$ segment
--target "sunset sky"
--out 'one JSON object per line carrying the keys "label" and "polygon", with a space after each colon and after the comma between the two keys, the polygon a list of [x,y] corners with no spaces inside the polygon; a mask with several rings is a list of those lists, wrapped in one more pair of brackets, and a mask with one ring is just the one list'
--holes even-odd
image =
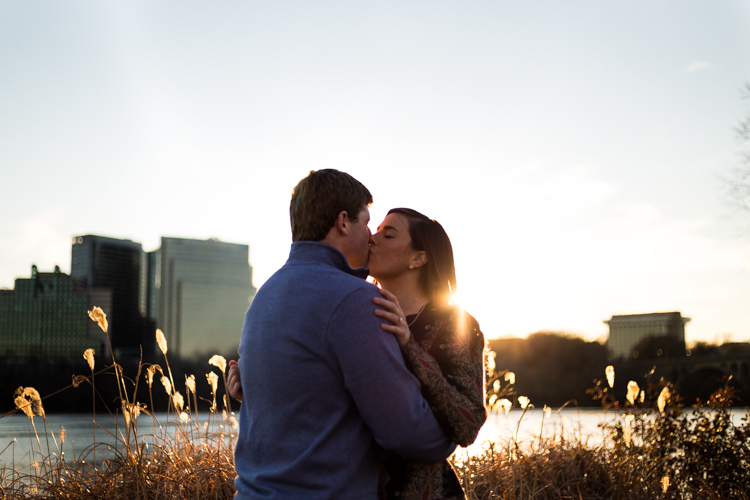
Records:
{"label": "sunset sky", "polygon": [[139,241],[147,251],[157,249],[161,235],[248,243],[257,287],[285,262],[291,241],[287,210],[292,187],[313,168],[344,169],[368,186],[374,195],[372,231],[390,207],[408,206],[439,220],[453,239],[462,304],[478,319],[486,337],[523,336],[538,330],[567,331],[593,340],[606,338],[605,320],[616,314],[677,311],[690,318],[687,341],[750,340],[750,214],[737,214],[725,200],[722,179],[740,164],[735,128],[750,107],[740,94],[750,75],[750,3],[744,0],[603,2],[599,1],[277,1],[229,2],[169,1],[0,1],[0,287],[12,288],[14,278],[30,276],[30,268],[70,270],[70,240],[73,235],[96,234]]}

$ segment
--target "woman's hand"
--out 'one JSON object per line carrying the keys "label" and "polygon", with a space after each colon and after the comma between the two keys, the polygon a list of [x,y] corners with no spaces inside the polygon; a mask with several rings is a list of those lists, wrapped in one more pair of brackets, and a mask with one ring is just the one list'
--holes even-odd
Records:
{"label": "woman's hand", "polygon": [[378,290],[384,298],[376,297],[372,300],[377,304],[386,310],[375,308],[376,315],[390,321],[391,323],[382,323],[381,328],[394,335],[402,348],[406,345],[411,337],[411,333],[406,322],[405,316],[394,294],[382,288]]}
{"label": "woman's hand", "polygon": [[227,378],[227,391],[231,397],[240,402],[242,402],[243,394],[242,390],[239,366],[236,360],[229,360],[229,372]]}

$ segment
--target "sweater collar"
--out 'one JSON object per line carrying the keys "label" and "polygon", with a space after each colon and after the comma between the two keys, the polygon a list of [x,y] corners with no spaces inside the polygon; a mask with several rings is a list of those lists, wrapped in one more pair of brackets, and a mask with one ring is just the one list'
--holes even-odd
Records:
{"label": "sweater collar", "polygon": [[309,263],[324,264],[332,266],[346,273],[365,280],[369,274],[369,270],[365,267],[356,268],[352,268],[342,252],[336,248],[328,244],[315,241],[297,241],[292,244],[287,264],[304,264]]}

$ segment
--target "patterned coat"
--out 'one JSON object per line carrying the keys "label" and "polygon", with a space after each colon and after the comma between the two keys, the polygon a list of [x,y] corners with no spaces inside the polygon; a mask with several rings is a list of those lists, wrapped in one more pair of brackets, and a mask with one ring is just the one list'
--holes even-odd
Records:
{"label": "patterned coat", "polygon": [[[462,447],[473,443],[488,414],[485,407],[484,338],[476,320],[457,306],[437,306],[431,302],[427,304],[410,328],[413,337],[402,349],[406,364],[422,384],[422,392],[447,436]],[[465,499],[458,477],[447,460],[436,464],[427,464],[406,459],[394,453],[385,452],[381,475],[379,497],[384,500],[429,500]],[[414,315],[407,317],[407,323],[414,319]]]}

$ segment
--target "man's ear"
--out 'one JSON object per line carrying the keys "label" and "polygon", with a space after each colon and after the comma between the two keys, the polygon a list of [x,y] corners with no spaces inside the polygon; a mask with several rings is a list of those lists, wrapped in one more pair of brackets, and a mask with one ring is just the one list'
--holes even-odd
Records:
{"label": "man's ear", "polygon": [[428,260],[426,256],[426,252],[422,251],[417,251],[414,255],[411,260],[411,264],[410,269],[413,266],[414,269],[424,266]]}
{"label": "man's ear", "polygon": [[338,215],[336,219],[335,226],[337,231],[343,235],[348,235],[349,229],[351,224],[351,220],[349,218],[347,211],[341,211]]}

